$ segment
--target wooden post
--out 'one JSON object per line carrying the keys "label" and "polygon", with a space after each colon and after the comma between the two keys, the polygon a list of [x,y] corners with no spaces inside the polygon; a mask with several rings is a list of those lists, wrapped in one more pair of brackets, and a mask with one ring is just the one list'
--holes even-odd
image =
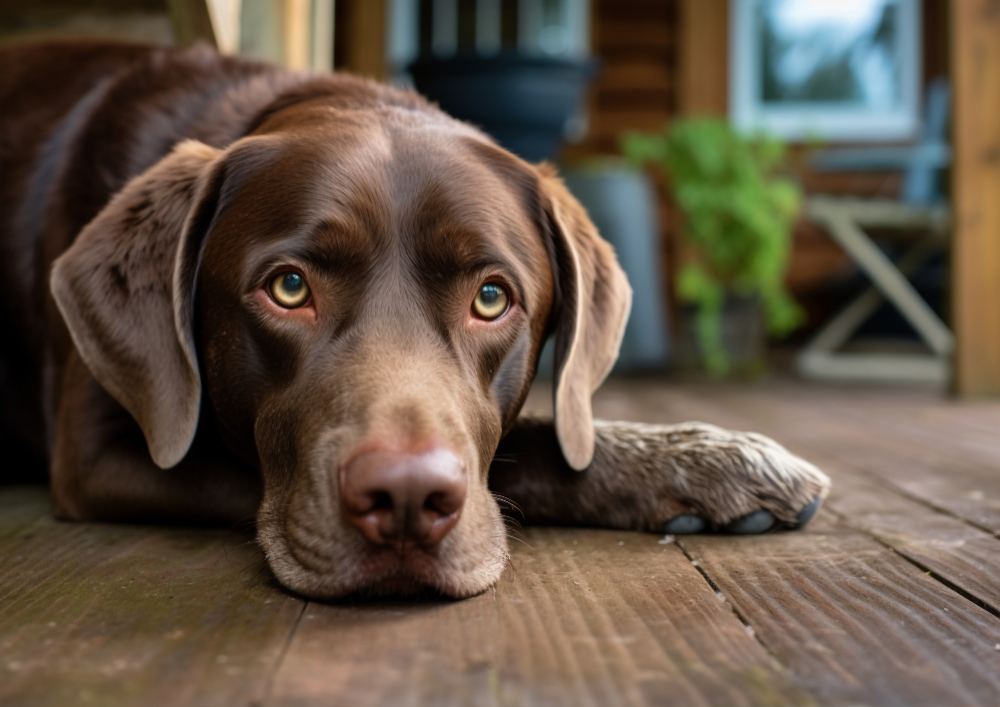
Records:
{"label": "wooden post", "polygon": [[723,116],[727,114],[728,74],[728,0],[682,0],[680,4],[680,41],[678,62],[680,73],[680,109],[684,115],[708,115]]}
{"label": "wooden post", "polygon": [[336,4],[339,27],[337,31],[343,42],[337,54],[342,57],[337,69],[381,80],[386,76],[386,45],[385,41],[387,12],[386,0],[337,0]]}
{"label": "wooden post", "polygon": [[1000,0],[951,0],[951,54],[952,58],[954,119],[953,129],[954,155],[951,190],[955,224],[952,249],[952,319],[957,341],[953,387],[958,395],[1000,395]]}

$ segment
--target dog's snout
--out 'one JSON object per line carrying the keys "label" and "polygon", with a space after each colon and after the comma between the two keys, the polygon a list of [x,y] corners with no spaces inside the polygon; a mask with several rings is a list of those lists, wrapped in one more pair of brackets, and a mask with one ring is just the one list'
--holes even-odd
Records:
{"label": "dog's snout", "polygon": [[457,523],[465,500],[467,484],[464,466],[459,458],[449,450],[437,448],[421,454],[413,454],[382,450],[366,452],[352,459],[340,472],[340,496],[345,519],[358,528],[368,540],[376,544],[390,544],[402,547],[404,543],[412,543],[426,547],[438,544]]}

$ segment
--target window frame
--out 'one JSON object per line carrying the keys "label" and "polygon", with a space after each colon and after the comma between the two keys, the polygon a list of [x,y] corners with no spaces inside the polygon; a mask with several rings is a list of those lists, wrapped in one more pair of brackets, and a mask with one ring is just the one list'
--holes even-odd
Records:
{"label": "window frame", "polygon": [[793,140],[818,139],[834,142],[851,142],[907,140],[917,137],[920,121],[919,112],[922,63],[921,0],[892,0],[899,5],[899,34],[897,49],[899,59],[901,100],[897,108],[890,111],[878,111],[835,103],[802,103],[779,107],[765,105],[759,96],[761,36],[756,20],[758,6],[768,0],[731,0],[729,30],[729,112],[731,121],[739,130],[750,133],[762,131],[775,136]]}

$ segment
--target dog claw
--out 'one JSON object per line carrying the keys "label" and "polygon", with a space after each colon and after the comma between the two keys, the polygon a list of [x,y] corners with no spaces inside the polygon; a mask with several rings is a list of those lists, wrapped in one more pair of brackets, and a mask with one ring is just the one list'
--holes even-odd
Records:
{"label": "dog claw", "polygon": [[769,511],[763,510],[759,510],[735,520],[730,523],[724,528],[725,532],[743,535],[764,533],[772,528],[775,522],[775,518]]}
{"label": "dog claw", "polygon": [[804,526],[815,516],[822,504],[823,499],[819,496],[816,496],[811,502],[800,511],[796,518],[796,523],[790,527],[797,529]]}
{"label": "dog claw", "polygon": [[707,523],[704,518],[696,515],[684,514],[673,518],[663,524],[663,532],[674,535],[687,535],[701,533],[707,529]]}

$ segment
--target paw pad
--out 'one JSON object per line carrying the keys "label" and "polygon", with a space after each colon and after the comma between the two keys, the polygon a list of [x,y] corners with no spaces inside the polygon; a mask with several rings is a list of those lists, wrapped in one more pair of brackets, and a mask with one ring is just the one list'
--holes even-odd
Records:
{"label": "paw pad", "polygon": [[677,516],[663,524],[663,532],[674,535],[686,535],[695,534],[703,532],[707,529],[707,523],[704,518],[696,515],[686,514]]}
{"label": "paw pad", "polygon": [[800,528],[804,526],[815,516],[822,504],[822,498],[818,496],[800,511],[796,518],[796,523],[792,528]]}
{"label": "paw pad", "polygon": [[738,534],[743,535],[764,533],[772,528],[775,523],[775,517],[769,511],[763,510],[758,510],[735,520],[724,527],[724,531],[733,534]]}

